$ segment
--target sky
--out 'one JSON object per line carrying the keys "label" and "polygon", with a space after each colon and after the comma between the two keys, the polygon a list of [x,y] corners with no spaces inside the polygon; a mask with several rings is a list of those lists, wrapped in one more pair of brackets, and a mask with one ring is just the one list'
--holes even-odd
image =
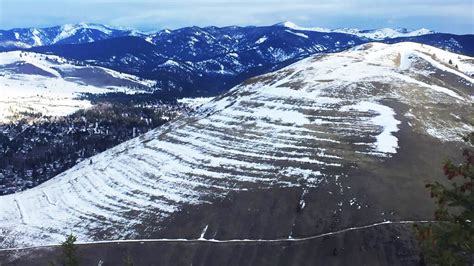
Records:
{"label": "sky", "polygon": [[20,27],[43,27],[82,22],[99,23],[117,27],[151,31],[167,28],[172,29],[189,26],[270,25],[284,21],[291,21],[303,27],[350,28],[371,29],[387,27],[402,27],[411,29],[426,28],[437,31],[461,34],[474,34],[474,0],[381,0],[377,1],[359,0],[301,0],[289,1],[267,0],[173,0],[138,0],[0,0],[0,29],[8,29]]}

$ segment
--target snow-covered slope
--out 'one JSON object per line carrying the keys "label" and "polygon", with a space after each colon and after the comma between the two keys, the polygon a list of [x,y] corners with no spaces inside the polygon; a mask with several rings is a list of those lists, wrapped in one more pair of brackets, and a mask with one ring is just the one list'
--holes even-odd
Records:
{"label": "snow-covered slope", "polygon": [[0,47],[11,48],[24,48],[65,43],[85,43],[122,36],[142,36],[143,34],[139,32],[130,30],[115,29],[105,25],[90,23],[80,23],[76,24],[63,24],[65,25],[46,28],[20,28],[8,30],[0,30]]}
{"label": "snow-covered slope", "polygon": [[434,31],[424,28],[414,30],[410,30],[405,28],[398,28],[394,29],[390,28],[384,28],[369,30],[363,30],[352,28],[344,28],[332,29],[317,27],[303,27],[299,26],[292,22],[287,21],[276,25],[284,26],[288,28],[300,31],[332,32],[342,33],[356,35],[365,38],[373,40],[382,40],[391,38],[406,37],[410,37],[436,33]]}
{"label": "snow-covered slope", "polygon": [[410,30],[403,28],[398,28],[394,29],[390,28],[385,28],[370,30],[364,30],[356,29],[348,28],[350,29],[343,28],[341,29],[335,29],[331,32],[335,32],[351,34],[370,39],[375,40],[382,40],[390,38],[409,37],[431,34],[435,33],[434,31],[424,28],[414,30]]}
{"label": "snow-covered slope", "polygon": [[[472,99],[474,80],[465,74],[473,71],[473,59],[442,51],[432,47],[411,43],[402,43],[391,45],[371,43],[341,53],[314,56],[272,73],[250,79],[223,95],[202,106],[194,116],[182,118],[109,150],[86,161],[35,188],[19,193],[0,197],[0,230],[3,242],[0,246],[25,246],[59,242],[72,231],[80,240],[138,238],[148,237],[148,232],[161,227],[166,219],[186,206],[203,204],[217,198],[222,198],[230,191],[243,191],[261,188],[300,187],[305,190],[318,187],[323,183],[332,183],[340,188],[329,193],[344,195],[351,188],[341,185],[341,179],[352,178],[349,171],[354,165],[387,159],[398,154],[400,127],[406,127],[403,134],[411,136],[420,135],[443,141],[473,128],[466,124],[466,118],[473,114]],[[359,204],[359,198],[352,199],[349,207],[362,214],[373,203]],[[336,215],[342,211],[342,202],[334,209],[322,211]],[[307,208],[313,202],[303,202],[299,208]],[[448,64],[450,58],[458,67]],[[201,235],[201,228],[196,233],[196,239]],[[365,191],[357,197],[364,198]]]}
{"label": "snow-covered slope", "polygon": [[[95,30],[100,32],[106,35],[110,35],[112,33],[112,29],[104,25],[97,24],[93,24],[82,23],[78,24],[66,24],[62,26],[61,27],[58,35],[53,39],[52,44],[57,43],[64,39],[69,38],[74,35],[79,31],[88,30]],[[87,41],[85,36],[80,37],[87,42],[95,41],[92,37],[88,36]]]}
{"label": "snow-covered slope", "polygon": [[[0,101],[0,122],[7,122],[22,117],[21,112],[38,113],[49,116],[60,116],[91,106],[89,101],[76,99],[80,93],[102,93],[116,91],[133,92],[144,90],[155,83],[151,81],[142,80],[134,76],[117,72],[103,67],[79,65],[57,56],[27,52],[13,51],[11,52],[0,53]],[[136,90],[129,90],[132,86]]]}

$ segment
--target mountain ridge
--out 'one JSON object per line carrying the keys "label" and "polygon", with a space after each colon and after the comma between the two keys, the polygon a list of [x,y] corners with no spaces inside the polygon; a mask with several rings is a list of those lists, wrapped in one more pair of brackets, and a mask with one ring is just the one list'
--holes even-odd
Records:
{"label": "mountain ridge", "polygon": [[29,48],[38,46],[68,43],[84,43],[129,35],[140,34],[133,30],[115,29],[105,25],[93,23],[79,23],[77,24],[67,24],[43,28],[16,28],[8,30],[0,30],[0,47],[4,46],[4,49]]}
{"label": "mountain ridge", "polygon": [[[87,43],[77,44],[58,44],[47,46],[31,47],[29,51],[59,55],[74,60],[87,60],[87,63],[102,66],[127,73],[158,81],[157,86],[161,91],[179,97],[214,96],[224,92],[248,78],[274,70],[313,54],[338,52],[370,41],[370,39],[351,34],[335,32],[301,31],[284,26],[275,25],[258,27],[189,27],[173,30],[165,30],[145,36],[124,36]],[[379,41],[389,43],[412,41],[428,44],[454,52],[474,56],[474,35],[457,35],[434,33],[432,34],[409,37],[390,38]]]}
{"label": "mountain ridge", "polygon": [[[333,32],[356,35],[356,36],[374,40],[381,40],[389,38],[415,36],[436,33],[433,31],[423,28],[416,30],[408,30],[404,28],[395,28],[397,29],[386,28],[370,30],[363,30],[352,28],[347,28],[331,29],[314,27],[310,28],[301,27],[291,22],[287,21],[268,26],[225,26],[221,27],[211,26],[199,27],[195,26],[172,30],[166,29],[145,32],[137,30],[110,26],[97,23],[89,23],[83,22],[75,24],[67,24],[48,27],[15,28],[6,30],[0,30],[0,45],[10,49],[21,48],[27,48],[45,45],[86,43],[101,40],[118,37],[129,36],[137,36],[146,39],[150,39],[157,35],[188,28],[197,28],[206,29],[215,28],[219,29],[232,28],[239,28],[268,27],[281,26],[290,29],[304,31]],[[79,32],[79,36],[74,36]]]}
{"label": "mountain ridge", "polygon": [[[425,173],[438,177],[433,163],[424,165],[422,157],[412,156],[416,147],[416,154],[437,154],[438,149],[457,152],[457,145],[450,142],[457,134],[469,130],[469,116],[472,112],[472,97],[473,79],[466,75],[473,71],[472,58],[453,54],[430,46],[413,43],[384,44],[370,43],[339,53],[312,56],[277,71],[250,79],[200,108],[195,115],[178,119],[162,128],[147,133],[95,156],[33,189],[0,198],[1,216],[0,227],[15,246],[26,246],[32,239],[41,244],[58,242],[71,231],[82,241],[93,239],[116,239],[161,236],[181,232],[172,238],[199,237],[206,225],[210,225],[208,231],[214,238],[275,238],[300,236],[354,226],[354,221],[365,224],[386,219],[401,220],[409,218],[426,219],[431,213],[427,211],[428,198],[423,194]],[[244,219],[238,221],[216,220],[233,206],[230,194],[247,195],[250,202],[254,191],[272,191],[271,198],[257,200],[261,210],[269,210],[268,217],[256,209],[245,211],[261,226],[272,226],[273,230],[265,230]],[[188,227],[175,231],[169,219],[188,206],[208,208],[208,202],[217,202],[222,209],[211,209],[192,219],[186,219]],[[388,199],[384,195],[399,183],[405,188]],[[285,189],[293,191],[284,197],[298,197],[286,203],[277,201]],[[284,204],[284,208],[271,208],[276,204]],[[447,60],[452,60],[459,68],[451,66]],[[274,225],[271,221],[278,217],[281,221]],[[231,224],[243,230],[230,230]],[[386,185],[368,187],[375,182]]]}
{"label": "mountain ridge", "polygon": [[278,23],[274,25],[276,25],[302,31],[330,32],[335,32],[355,35],[361,37],[373,40],[381,40],[394,38],[405,37],[411,37],[430,34],[439,33],[428,29],[422,28],[412,30],[405,28],[390,28],[368,29],[346,28],[337,28],[333,29],[317,27],[301,27],[290,21],[285,22]]}

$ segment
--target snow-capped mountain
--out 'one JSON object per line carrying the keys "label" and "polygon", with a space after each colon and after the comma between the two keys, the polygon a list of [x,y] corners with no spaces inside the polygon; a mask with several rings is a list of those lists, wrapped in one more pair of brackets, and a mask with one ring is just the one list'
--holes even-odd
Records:
{"label": "snow-capped mountain", "polygon": [[396,29],[389,28],[385,28],[369,30],[364,30],[352,28],[342,28],[332,29],[317,27],[303,27],[299,26],[294,23],[288,21],[281,23],[275,25],[277,25],[300,31],[305,31],[328,32],[334,32],[350,34],[365,38],[372,40],[381,40],[393,38],[418,36],[437,33],[433,31],[425,28],[411,30],[404,28],[394,28]]}
{"label": "snow-capped mountain", "polygon": [[293,32],[283,28],[245,28],[241,29],[227,28],[216,28],[203,29],[195,27],[173,31],[168,34],[155,36],[151,43],[139,37],[124,37],[77,45],[57,45],[32,48],[31,51],[48,54],[53,54],[72,59],[79,60],[150,79],[157,80],[159,88],[179,96],[198,96],[215,95],[227,90],[247,78],[270,71],[315,53],[339,51],[363,42],[356,36],[334,33],[328,35],[324,33],[311,32],[302,37]]}
{"label": "snow-capped mountain", "polygon": [[[187,31],[190,28],[185,28],[172,31],[167,29],[150,33],[146,33],[134,30],[122,29],[118,29],[104,25],[92,23],[81,23],[77,24],[67,24],[60,26],[45,28],[20,28],[8,30],[0,30],[0,46],[4,49],[26,48],[40,46],[58,44],[75,44],[92,42],[107,39],[126,36],[139,36],[155,44],[165,36],[173,32]],[[403,28],[392,29],[386,28],[371,30],[363,30],[350,28],[338,29],[331,29],[314,27],[310,28],[301,27],[291,22],[284,22],[273,25],[272,27],[284,27],[290,30],[303,31],[310,31],[330,33],[340,33],[356,35],[356,36],[372,40],[382,40],[390,38],[405,37],[410,37],[436,33],[430,30],[422,28],[417,30],[410,30]],[[194,27],[190,29],[212,29],[215,34],[217,27],[206,27],[202,28]],[[227,28],[241,30],[247,27],[224,27]],[[208,33],[207,35],[211,40],[217,36],[210,37]],[[302,33],[298,36],[305,36]],[[261,28],[259,27],[249,27],[252,28]]]}
{"label": "snow-capped mountain", "polygon": [[[72,59],[86,61],[90,64],[102,66],[149,79],[158,80],[157,86],[163,91],[178,96],[201,96],[216,95],[227,90],[248,78],[280,68],[298,60],[316,53],[326,53],[337,52],[370,41],[367,38],[351,34],[335,32],[324,32],[312,30],[302,30],[293,25],[279,24],[266,27],[190,27],[174,30],[165,30],[146,36],[129,36],[104,40],[90,43],[45,46],[32,48],[33,52],[53,54]],[[470,35],[431,34],[411,37],[403,37],[382,40],[386,42],[401,42],[408,38],[412,41],[428,44],[463,54],[474,54],[473,46],[474,36]]]}
{"label": "snow-capped mountain", "polygon": [[141,33],[131,30],[115,29],[111,27],[99,24],[89,23],[80,23],[78,24],[67,24],[60,26],[45,28],[22,28],[7,30],[0,30],[0,46],[5,50],[11,50],[17,48],[25,48],[48,45],[59,44],[73,44],[84,43],[107,39],[124,36],[141,36]]}
{"label": "snow-capped mountain", "polygon": [[[195,115],[178,119],[164,127],[152,131],[91,158],[35,188],[15,194],[0,197],[0,228],[3,238],[2,248],[8,245],[17,247],[61,242],[68,233],[76,234],[80,241],[135,238],[224,239],[258,239],[295,238],[389,220],[427,220],[433,214],[425,207],[431,203],[424,187],[425,178],[438,178],[438,162],[451,151],[458,152],[455,144],[446,141],[457,139],[458,133],[474,130],[467,123],[474,112],[472,103],[474,80],[468,75],[474,71],[473,58],[447,52],[430,46],[413,43],[384,44],[368,43],[340,53],[315,55],[274,72],[250,79],[201,107]],[[394,232],[380,229],[376,236],[390,235],[393,239]],[[279,248],[275,253],[287,252]]]}
{"label": "snow-capped mountain", "polygon": [[173,30],[167,29],[152,33],[142,33],[130,30],[118,30],[98,24],[87,24],[67,25],[42,29],[15,29],[8,31],[0,31],[0,43],[16,44],[2,49],[26,49],[33,46],[30,51],[57,55],[73,60],[85,61],[90,64],[109,68],[148,79],[157,80],[157,88],[174,96],[188,97],[216,95],[229,89],[248,78],[281,68],[298,60],[316,53],[329,53],[341,51],[360,44],[375,40],[388,43],[407,41],[420,42],[461,54],[474,55],[474,35],[458,35],[435,33],[425,30],[410,31],[402,29],[387,29],[368,31],[349,29],[330,30],[319,28],[303,28],[289,22],[269,26],[257,27],[253,26],[245,27],[189,27]]}
{"label": "snow-capped mountain", "polygon": [[17,51],[0,53],[0,95],[0,123],[11,121],[21,117],[21,112],[38,113],[48,116],[62,116],[83,108],[91,106],[89,101],[76,99],[81,93],[102,93],[119,91],[129,93],[144,91],[149,91],[151,86],[155,86],[155,82],[141,79],[137,77],[102,67],[81,64],[53,55],[46,55],[29,52]]}

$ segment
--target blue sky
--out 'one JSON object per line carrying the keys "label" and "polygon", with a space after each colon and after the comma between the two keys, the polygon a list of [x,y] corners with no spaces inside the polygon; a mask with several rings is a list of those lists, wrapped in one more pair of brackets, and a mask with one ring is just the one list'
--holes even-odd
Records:
{"label": "blue sky", "polygon": [[348,27],[367,29],[386,27],[427,28],[443,32],[474,34],[474,0],[388,0],[371,1],[365,0],[342,0],[338,1],[320,0],[298,0],[294,1],[258,0],[253,1],[245,0],[189,0],[179,1],[141,0],[137,1],[111,0],[0,0],[0,29],[8,29],[16,27],[44,27],[69,23],[88,22],[101,23],[114,26],[146,30],[171,29],[194,25],[202,26],[213,25],[219,26],[232,25],[269,25],[283,21],[291,21],[301,26],[313,26],[333,28]]}

